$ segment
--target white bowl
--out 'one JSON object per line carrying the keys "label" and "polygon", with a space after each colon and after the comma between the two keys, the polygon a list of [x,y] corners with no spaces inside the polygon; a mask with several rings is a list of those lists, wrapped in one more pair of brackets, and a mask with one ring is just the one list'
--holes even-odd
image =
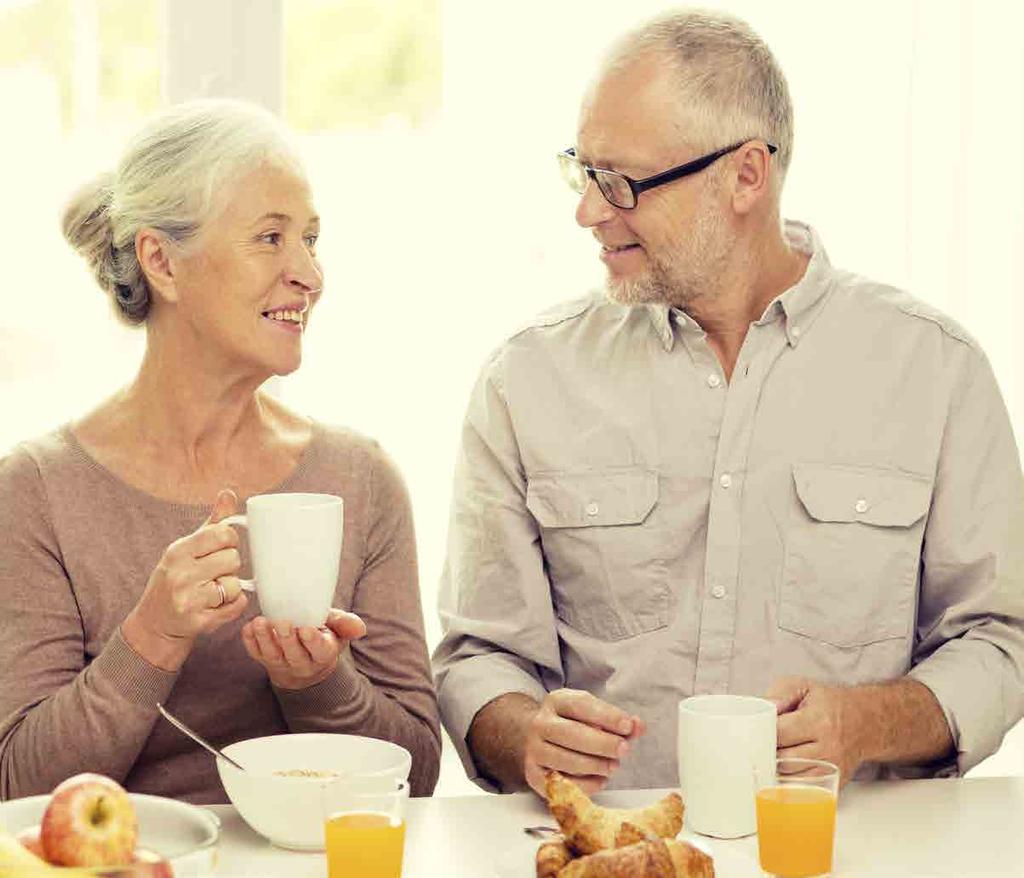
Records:
{"label": "white bowl", "polygon": [[223,752],[245,768],[244,773],[221,759],[216,760],[218,772],[230,800],[248,825],[279,847],[301,850],[324,850],[322,802],[323,779],[274,775],[275,771],[305,770],[335,773],[340,776],[367,777],[390,777],[407,780],[411,766],[411,755],[405,748],[391,742],[360,736],[329,733],[295,733],[244,740],[223,748]]}
{"label": "white bowl", "polygon": [[[172,865],[175,878],[201,878],[213,874],[216,866],[220,831],[220,819],[210,811],[200,807],[168,798],[134,793],[128,793],[138,818],[139,832],[138,846],[160,855]],[[0,802],[0,823],[9,833],[16,835],[27,829],[39,826],[51,797],[47,794]]]}

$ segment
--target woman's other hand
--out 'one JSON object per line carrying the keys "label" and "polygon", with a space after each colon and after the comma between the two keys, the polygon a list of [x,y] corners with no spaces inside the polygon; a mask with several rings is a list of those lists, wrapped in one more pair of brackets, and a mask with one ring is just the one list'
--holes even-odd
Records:
{"label": "woman's other hand", "polygon": [[259,616],[249,621],[242,629],[243,643],[250,656],[264,666],[272,683],[280,689],[303,689],[323,681],[334,671],[340,654],[349,641],[363,637],[367,628],[358,615],[332,608],[323,627],[317,628],[306,626],[298,627],[286,622],[272,624],[266,617]]}
{"label": "woman's other hand", "polygon": [[175,541],[168,547],[151,575],[141,598],[122,624],[122,635],[131,647],[150,662],[166,670],[176,670],[189,654],[196,638],[238,618],[245,610],[248,602],[237,577],[241,564],[238,548],[239,537],[232,526],[218,523],[237,511],[238,499],[231,490],[220,491],[209,518],[196,531]]}

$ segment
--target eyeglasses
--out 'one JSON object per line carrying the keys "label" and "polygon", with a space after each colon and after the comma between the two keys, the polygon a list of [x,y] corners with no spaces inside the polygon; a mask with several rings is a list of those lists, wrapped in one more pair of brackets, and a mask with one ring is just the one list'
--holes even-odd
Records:
{"label": "eyeglasses", "polygon": [[[663,172],[640,180],[636,180],[613,170],[597,168],[583,163],[578,159],[574,147],[557,154],[563,179],[578,194],[584,194],[588,178],[594,180],[603,196],[612,206],[623,209],[631,209],[636,206],[639,195],[645,191],[702,171],[720,158],[738,149],[750,140],[748,139],[713,152]],[[777,146],[766,144],[769,154],[777,152]]]}

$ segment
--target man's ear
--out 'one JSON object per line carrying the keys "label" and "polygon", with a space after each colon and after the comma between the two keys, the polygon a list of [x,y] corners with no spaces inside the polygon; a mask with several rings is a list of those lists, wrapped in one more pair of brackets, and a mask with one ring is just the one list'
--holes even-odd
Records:
{"label": "man's ear", "polygon": [[154,295],[167,302],[177,302],[178,294],[175,282],[176,270],[178,266],[177,253],[172,242],[163,234],[151,228],[144,227],[136,233],[135,244],[136,257]]}
{"label": "man's ear", "polygon": [[737,214],[746,215],[759,203],[769,196],[771,185],[771,156],[766,146],[761,141],[751,141],[738,151],[734,159],[736,176],[734,181],[733,208]]}

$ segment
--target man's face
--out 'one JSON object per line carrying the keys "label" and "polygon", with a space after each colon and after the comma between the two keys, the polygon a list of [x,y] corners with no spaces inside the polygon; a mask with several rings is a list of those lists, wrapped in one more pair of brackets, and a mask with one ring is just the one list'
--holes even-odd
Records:
{"label": "man's face", "polygon": [[[576,222],[591,230],[602,246],[600,257],[608,269],[608,292],[613,299],[628,304],[654,302],[683,306],[701,296],[714,295],[736,238],[726,214],[726,202],[718,176],[727,157],[704,171],[640,194],[636,208],[625,210],[610,205],[591,180],[576,209]],[[587,165],[614,170],[640,180],[699,156],[699,152],[687,145],[679,94],[665,58],[647,54],[601,77],[584,101],[578,126],[577,155]]]}

